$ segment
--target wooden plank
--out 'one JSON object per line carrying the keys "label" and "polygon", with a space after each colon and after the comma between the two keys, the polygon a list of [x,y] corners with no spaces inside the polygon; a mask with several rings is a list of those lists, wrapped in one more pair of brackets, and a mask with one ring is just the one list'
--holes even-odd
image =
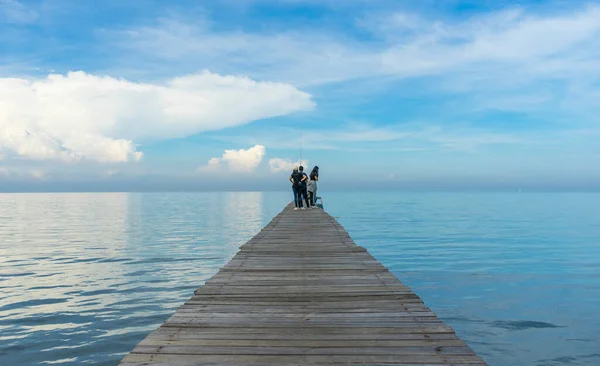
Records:
{"label": "wooden plank", "polygon": [[[486,365],[481,359],[410,290],[362,247],[356,245],[342,226],[322,210],[293,211],[289,205],[254,237],[248,241],[222,269],[208,280],[159,328],[148,336],[122,361],[122,365],[298,365],[302,364],[325,365]],[[305,235],[311,232],[310,241]]]}
{"label": "wooden plank", "polygon": [[306,347],[289,347],[284,346],[280,347],[252,346],[214,346],[192,345],[167,345],[153,346],[138,345],[133,352],[139,354],[174,354],[197,355],[296,355],[300,356],[307,355],[392,355],[401,356],[440,355],[452,355],[469,356],[474,354],[469,347],[444,346],[396,347],[324,347],[320,346]]}
{"label": "wooden plank", "polygon": [[376,311],[380,314],[394,313],[401,311],[409,313],[418,313],[430,311],[422,304],[407,304],[400,306],[394,304],[390,306],[382,306],[375,310],[371,307],[362,306],[342,307],[326,307],[285,305],[281,306],[259,306],[246,304],[230,305],[232,304],[223,305],[182,305],[177,312],[180,313],[194,312],[192,313],[202,312],[216,314],[227,314],[231,313],[258,314],[290,313],[307,314],[344,314],[367,313]]}
{"label": "wooden plank", "polygon": [[402,357],[395,355],[280,355],[207,355],[165,354],[142,354],[132,353],[124,358],[124,363],[141,363],[145,365],[153,365],[160,363],[171,365],[248,365],[329,365],[333,364],[344,365],[434,365],[442,366],[447,365],[455,366],[460,364],[467,365],[486,365],[480,358],[474,355],[462,355],[458,356],[448,355],[414,355]]}
{"label": "wooden plank", "polygon": [[278,334],[282,335],[303,333],[315,335],[318,334],[336,334],[349,335],[358,334],[362,335],[369,334],[399,334],[403,333],[422,334],[455,333],[452,328],[445,325],[409,324],[393,327],[387,327],[384,325],[377,327],[366,327],[362,326],[348,327],[342,327],[337,325],[323,326],[316,326],[312,324],[305,324],[293,326],[270,327],[260,326],[236,326],[234,323],[229,326],[215,326],[211,327],[202,325],[196,325],[192,324],[188,326],[177,324],[164,323],[161,327],[168,328],[175,328],[179,329],[184,328],[190,329],[195,328],[197,332],[206,330],[215,333],[258,333]]}
{"label": "wooden plank", "polygon": [[143,346],[163,346],[167,345],[178,346],[205,346],[228,347],[232,346],[241,347],[306,347],[313,348],[317,347],[340,348],[372,347],[381,348],[392,347],[396,348],[411,347],[425,347],[430,346],[435,343],[435,346],[456,347],[465,347],[464,341],[454,339],[444,340],[342,340],[312,340],[300,339],[302,340],[276,339],[267,340],[261,339],[224,340],[204,339],[179,339],[148,337],[138,345]]}
{"label": "wooden plank", "polygon": [[321,342],[336,341],[341,342],[364,341],[392,341],[421,340],[425,341],[446,340],[457,340],[456,336],[453,332],[441,333],[376,333],[372,332],[364,333],[325,333],[316,331],[311,333],[305,331],[281,333],[283,332],[256,333],[244,332],[213,332],[211,328],[202,329],[194,328],[179,328],[161,327],[156,331],[149,335],[146,339],[168,339],[172,340],[183,339],[226,340],[258,340],[265,341],[269,340],[292,341],[307,340],[317,342]]}

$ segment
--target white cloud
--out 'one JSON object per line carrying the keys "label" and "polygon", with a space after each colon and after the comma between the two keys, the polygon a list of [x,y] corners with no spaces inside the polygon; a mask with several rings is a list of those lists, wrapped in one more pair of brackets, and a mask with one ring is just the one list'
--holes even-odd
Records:
{"label": "white cloud", "polygon": [[174,19],[163,20],[158,27],[142,27],[123,32],[109,34],[116,46],[129,50],[134,49],[136,60],[124,53],[120,63],[123,68],[132,68],[128,65],[137,62],[140,54],[155,60],[154,66],[162,64],[167,67],[175,62],[185,68],[191,68],[198,64],[207,65],[212,69],[228,72],[242,68],[257,78],[290,82],[296,85],[303,85],[343,80],[352,75],[361,74],[375,65],[370,51],[360,44],[340,44],[337,36],[307,31],[274,32],[270,33],[218,32],[209,27],[210,21],[197,19],[189,23]]}
{"label": "white cloud", "polygon": [[238,150],[226,150],[221,159],[223,161],[227,163],[231,170],[253,170],[259,165],[263,158],[266,150],[264,146],[260,145],[255,145],[255,146],[247,150],[242,149]]}
{"label": "white cloud", "polygon": [[[122,162],[139,160],[143,153],[137,150],[136,142],[178,138],[210,130],[216,130],[248,123],[255,120],[311,109],[314,105],[309,94],[300,91],[290,85],[281,83],[257,82],[244,77],[224,76],[206,72],[175,78],[160,84],[138,83],[106,76],[102,77],[79,72],[71,72],[66,75],[50,75],[46,78],[30,80],[14,78],[0,78],[0,148],[5,152],[33,159],[54,159],[66,161],[85,159],[103,162]],[[231,157],[230,165],[235,166],[235,157]]]}
{"label": "white cloud", "polygon": [[225,150],[221,158],[214,157],[209,160],[207,165],[199,168],[200,171],[214,171],[221,168],[223,164],[227,164],[227,168],[231,171],[254,171],[262,161],[266,151],[265,145],[256,145],[249,149],[229,150]]}
{"label": "white cloud", "polygon": [[[503,11],[475,15],[469,18],[438,19],[410,13],[390,11],[358,21],[358,26],[373,32],[376,42],[367,42],[330,31],[301,29],[282,32],[231,32],[213,29],[208,21],[188,22],[172,19],[162,22],[159,26],[138,28],[119,34],[118,43],[124,48],[133,49],[167,68],[176,63],[185,69],[201,63],[225,72],[242,68],[255,77],[291,82],[297,85],[317,84],[382,76],[384,81],[436,75],[436,89],[452,92],[481,92],[479,100],[495,97],[494,93],[502,93],[518,97],[524,85],[535,85],[543,89],[545,81],[565,81],[599,79],[600,73],[600,5],[589,5],[553,12],[551,7],[539,15],[520,8],[509,8]],[[125,65],[136,60],[121,60]],[[531,98],[528,90],[525,98]]]}
{"label": "white cloud", "polygon": [[293,171],[292,170],[297,167],[300,166],[308,167],[308,160],[303,160],[293,161],[289,159],[275,158],[269,159],[269,168],[271,172]]}
{"label": "white cloud", "polygon": [[221,162],[221,159],[214,157],[214,158],[209,159],[207,167],[213,169],[219,167]]}
{"label": "white cloud", "polygon": [[[517,8],[495,13],[480,15],[458,22],[445,22],[420,18],[410,33],[391,28],[385,30],[382,37],[400,37],[380,54],[383,61],[382,73],[400,77],[437,76],[433,90],[451,93],[477,93],[471,103],[475,109],[485,108],[486,104],[494,104],[494,100],[510,97],[517,103],[506,106],[509,110],[519,109],[518,104],[529,110],[536,105],[542,106],[547,99],[532,100],[530,93],[547,90],[547,82],[561,82],[571,83],[581,79],[600,78],[600,69],[590,67],[590,60],[600,60],[600,6],[593,6],[556,14],[534,15]],[[394,15],[383,17],[391,23],[395,20]],[[405,21],[398,21],[398,27],[405,27]],[[519,102],[522,97],[526,102]]]}

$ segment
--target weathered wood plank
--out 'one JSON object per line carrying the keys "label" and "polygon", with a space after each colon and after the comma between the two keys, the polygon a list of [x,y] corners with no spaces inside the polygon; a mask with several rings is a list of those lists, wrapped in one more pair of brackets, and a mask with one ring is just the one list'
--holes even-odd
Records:
{"label": "weathered wood plank", "polygon": [[350,327],[342,327],[337,325],[323,326],[317,326],[310,324],[305,324],[289,327],[241,326],[227,325],[210,327],[201,325],[196,326],[192,325],[187,326],[179,324],[174,324],[164,323],[161,327],[168,328],[175,328],[179,329],[184,328],[190,329],[194,328],[198,330],[209,330],[213,333],[231,333],[235,332],[242,333],[247,333],[290,334],[297,334],[301,333],[308,334],[341,334],[345,335],[356,334],[388,334],[401,333],[424,334],[454,333],[453,329],[447,325],[409,324],[403,324],[402,326],[388,327],[384,325],[377,327],[366,327],[362,326]]}
{"label": "weathered wood plank", "polygon": [[292,347],[238,346],[212,346],[190,345],[168,345],[152,346],[138,345],[133,351],[133,353],[142,354],[174,354],[197,355],[297,355],[301,356],[306,355],[394,355],[398,356],[445,355],[470,356],[474,354],[469,347],[441,346],[399,347],[337,347],[333,348],[320,346],[314,347]]}
{"label": "weathered wood plank", "polygon": [[[182,305],[177,312],[181,314],[191,312],[195,313],[202,312],[216,314],[243,313],[246,314],[260,314],[264,315],[269,314],[283,313],[308,314],[357,314],[375,312],[372,307],[360,307],[356,306],[347,308],[296,306],[292,305],[276,306],[261,306],[242,304],[240,305]],[[409,313],[420,313],[430,311],[422,304],[406,304],[401,306],[395,305],[389,306],[381,307],[376,310],[378,314],[394,313],[399,311]]]}
{"label": "weathered wood plank", "polygon": [[201,339],[181,339],[148,337],[138,345],[143,346],[163,346],[167,345],[176,346],[205,346],[228,347],[232,346],[239,347],[308,347],[345,348],[370,347],[381,348],[392,347],[396,348],[409,347],[426,347],[435,344],[435,346],[456,347],[465,347],[464,341],[454,339],[446,340],[344,340],[288,340],[274,339],[270,340],[258,339],[227,340]]}
{"label": "weathered wood plank", "polygon": [[293,211],[289,205],[254,237],[241,247],[238,253],[216,274],[209,279],[158,329],[149,335],[122,361],[122,365],[300,365],[304,364],[321,365],[486,365],[481,359],[409,289],[362,247],[356,245],[341,225],[322,210]]}
{"label": "weathered wood plank", "polygon": [[326,365],[336,364],[341,365],[432,365],[445,366],[450,365],[455,366],[460,364],[467,365],[486,365],[479,357],[472,355],[459,356],[447,355],[414,355],[402,357],[395,355],[272,355],[206,355],[164,354],[142,354],[132,353],[124,358],[124,363],[142,363],[146,365],[153,365],[160,363],[171,365],[284,365],[313,365],[317,364]]}
{"label": "weathered wood plank", "polygon": [[458,340],[453,332],[443,333],[375,333],[371,332],[367,333],[338,333],[308,332],[302,331],[295,333],[288,332],[286,333],[278,332],[260,333],[238,332],[213,332],[211,328],[178,328],[162,327],[148,336],[146,339],[193,339],[216,340],[274,340],[287,341],[307,340],[317,342],[337,341],[341,342],[362,341],[384,341],[407,340],[422,340],[426,341],[445,340]]}

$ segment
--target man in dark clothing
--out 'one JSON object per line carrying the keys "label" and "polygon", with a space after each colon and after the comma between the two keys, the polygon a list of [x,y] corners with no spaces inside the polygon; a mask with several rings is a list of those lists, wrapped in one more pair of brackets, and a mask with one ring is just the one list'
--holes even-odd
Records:
{"label": "man in dark clothing", "polygon": [[303,166],[299,166],[299,172],[301,179],[300,178],[299,191],[299,204],[301,209],[304,209],[302,202],[302,199],[304,199],[307,208],[310,208],[311,204],[309,202],[307,188],[308,178],[307,174],[303,171]]}

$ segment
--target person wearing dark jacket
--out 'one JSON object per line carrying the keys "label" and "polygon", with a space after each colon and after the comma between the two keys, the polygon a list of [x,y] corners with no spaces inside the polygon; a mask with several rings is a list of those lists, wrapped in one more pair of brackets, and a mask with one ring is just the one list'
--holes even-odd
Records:
{"label": "person wearing dark jacket", "polygon": [[300,181],[299,190],[299,204],[301,209],[304,209],[302,201],[303,198],[306,203],[306,207],[309,208],[311,206],[308,199],[307,186],[308,182],[308,178],[307,174],[303,172],[303,166],[299,166],[299,173],[301,177]]}
{"label": "person wearing dark jacket", "polygon": [[300,196],[300,181],[302,177],[299,173],[298,168],[294,168],[292,174],[291,174],[289,179],[292,184],[292,188],[294,196],[294,202],[295,206],[294,210],[298,210],[302,205],[302,204]]}

